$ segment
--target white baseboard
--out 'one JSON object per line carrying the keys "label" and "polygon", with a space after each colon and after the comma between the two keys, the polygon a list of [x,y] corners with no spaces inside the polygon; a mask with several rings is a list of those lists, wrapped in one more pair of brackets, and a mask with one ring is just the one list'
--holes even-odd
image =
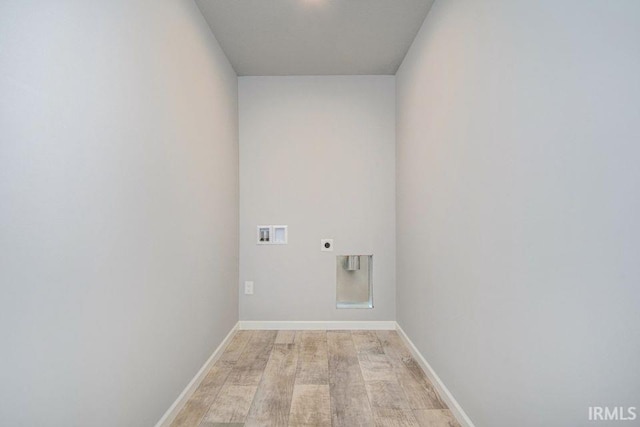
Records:
{"label": "white baseboard", "polygon": [[208,359],[171,406],[157,423],[154,427],[169,427],[180,411],[184,406],[188,400],[193,394],[210,369],[220,357],[236,331],[238,328],[238,322],[234,326]]}
{"label": "white baseboard", "polygon": [[442,399],[447,405],[455,417],[462,427],[474,427],[474,425],[454,397],[441,380],[427,361],[422,355],[400,326],[399,324],[396,324],[398,333],[412,353],[414,357],[418,362],[425,373],[436,389]]}
{"label": "white baseboard", "polygon": [[244,330],[395,330],[397,325],[396,321],[239,321],[239,329]]}

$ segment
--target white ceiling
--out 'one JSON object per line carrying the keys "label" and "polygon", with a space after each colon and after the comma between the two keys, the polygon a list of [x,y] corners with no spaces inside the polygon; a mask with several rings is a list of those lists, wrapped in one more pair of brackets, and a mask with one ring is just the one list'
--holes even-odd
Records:
{"label": "white ceiling", "polygon": [[196,0],[214,34],[238,75],[314,75],[395,74],[429,10],[433,0]]}

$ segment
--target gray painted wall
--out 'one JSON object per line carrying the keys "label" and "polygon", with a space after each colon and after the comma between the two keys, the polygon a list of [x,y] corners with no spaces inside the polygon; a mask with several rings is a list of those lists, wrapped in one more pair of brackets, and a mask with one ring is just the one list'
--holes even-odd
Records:
{"label": "gray painted wall", "polygon": [[[395,320],[395,79],[391,76],[343,76],[335,77],[239,77],[240,138],[240,279],[255,281],[255,295],[240,295],[240,319],[245,320]],[[374,309],[335,309],[336,254],[373,254]],[[256,226],[264,224],[289,225],[289,245],[256,245]],[[321,238],[334,238],[335,252],[320,252]]]}
{"label": "gray painted wall", "polygon": [[238,214],[237,79],[193,1],[118,1],[102,2],[69,2],[4,1],[0,3],[0,270],[0,426],[151,426],[160,418],[237,321],[237,232]]}
{"label": "gray painted wall", "polygon": [[640,192],[640,78],[640,1],[624,0],[606,2],[569,0],[514,1],[436,1],[397,76],[397,144],[398,320],[477,426],[586,426],[589,405],[640,407]]}

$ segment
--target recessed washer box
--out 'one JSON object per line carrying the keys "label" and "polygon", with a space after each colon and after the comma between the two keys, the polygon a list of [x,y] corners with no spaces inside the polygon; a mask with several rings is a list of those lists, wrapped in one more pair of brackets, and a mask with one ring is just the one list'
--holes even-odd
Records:
{"label": "recessed washer box", "polygon": [[269,244],[271,243],[272,235],[272,226],[268,225],[258,225],[257,228],[257,244],[263,245],[264,244]]}
{"label": "recessed washer box", "polygon": [[261,245],[274,244],[288,244],[288,225],[257,225],[257,244]]}

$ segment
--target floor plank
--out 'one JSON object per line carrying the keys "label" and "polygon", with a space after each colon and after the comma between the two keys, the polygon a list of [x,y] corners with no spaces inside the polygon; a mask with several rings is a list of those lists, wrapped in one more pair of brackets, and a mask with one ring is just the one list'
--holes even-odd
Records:
{"label": "floor plank", "polygon": [[419,427],[418,421],[411,410],[386,408],[375,408],[373,409],[375,420],[375,425],[378,427]]}
{"label": "floor plank", "polygon": [[329,378],[332,415],[332,427],[349,426],[373,426],[373,418],[364,382],[358,360],[355,346],[348,331],[328,331],[327,335],[329,363]]}
{"label": "floor plank", "polygon": [[231,341],[225,350],[220,359],[221,361],[226,362],[237,362],[245,348],[252,336],[254,331],[244,330],[238,330],[234,335]]}
{"label": "floor plank", "polygon": [[171,427],[193,427],[198,425],[219,393],[229,375],[232,370],[231,364],[218,361],[207,374],[199,386],[172,423]]}
{"label": "floor plank", "polygon": [[296,346],[298,347],[299,357],[295,383],[299,385],[309,385],[313,384],[320,385],[328,385],[328,364],[327,341],[327,336],[325,331],[298,331],[295,338]]}
{"label": "floor plank", "polygon": [[460,427],[460,425],[452,414],[450,410],[446,409],[444,410],[413,410],[414,414],[418,422],[420,427]]}
{"label": "floor plank", "polygon": [[274,344],[272,352],[264,371],[263,377],[257,390],[246,420],[246,426],[287,426],[290,410],[297,366],[298,353],[294,344]]}
{"label": "floor plank", "polygon": [[370,354],[384,354],[381,344],[375,332],[376,331],[357,330],[359,331],[351,331],[353,341],[356,348],[359,353],[362,352]]}
{"label": "floor plank", "polygon": [[415,360],[405,362],[405,369],[401,369],[396,372],[399,382],[406,394],[412,409],[447,409],[446,405],[441,399],[434,387],[425,375]]}
{"label": "floor plank", "polygon": [[365,384],[370,403],[373,408],[382,408],[408,410],[409,409],[409,404],[406,397],[397,381],[367,381]]}
{"label": "floor plank", "polygon": [[293,344],[295,339],[296,331],[288,330],[281,330],[277,332],[277,334],[275,342],[277,344]]}
{"label": "floor plank", "polygon": [[217,423],[244,423],[257,390],[257,386],[244,386],[232,385],[227,383],[223,386],[218,395],[205,416],[200,426],[203,427],[210,425],[214,425]]}
{"label": "floor plank", "polygon": [[352,336],[357,352],[360,365],[362,370],[362,374],[365,381],[396,381],[396,376],[391,364],[388,359],[374,331],[352,331]]}
{"label": "floor plank", "polygon": [[228,378],[228,382],[233,385],[257,385],[259,384],[271,353],[271,351],[278,331],[256,331],[252,336],[234,367]]}
{"label": "floor plank", "polygon": [[329,385],[294,385],[289,421],[289,427],[312,426],[327,426],[331,425],[331,417],[330,394]]}
{"label": "floor plank", "polygon": [[386,354],[393,368],[399,383],[406,395],[411,409],[447,409],[446,405],[440,398],[433,385],[429,380],[395,331],[377,331],[377,335]]}
{"label": "floor plank", "polygon": [[377,354],[358,353],[358,357],[362,372],[365,381],[397,381],[397,378],[392,366],[384,354],[381,355]]}

